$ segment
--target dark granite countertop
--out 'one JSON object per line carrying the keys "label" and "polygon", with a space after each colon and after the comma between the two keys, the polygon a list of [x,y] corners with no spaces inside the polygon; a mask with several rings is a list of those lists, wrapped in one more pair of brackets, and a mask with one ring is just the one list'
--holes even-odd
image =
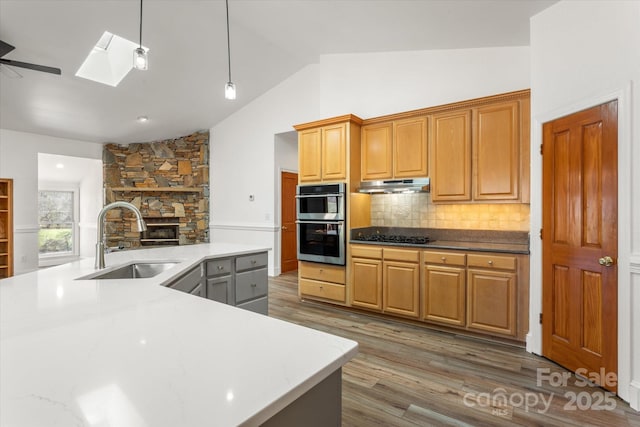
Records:
{"label": "dark granite countertop", "polygon": [[[350,243],[359,244],[407,247],[422,249],[443,249],[522,254],[529,254],[529,232],[493,230],[467,230],[445,229],[386,227],[367,227],[352,229]],[[429,236],[430,242],[423,244],[395,243],[363,240],[368,236],[374,234],[384,234],[414,236]]]}

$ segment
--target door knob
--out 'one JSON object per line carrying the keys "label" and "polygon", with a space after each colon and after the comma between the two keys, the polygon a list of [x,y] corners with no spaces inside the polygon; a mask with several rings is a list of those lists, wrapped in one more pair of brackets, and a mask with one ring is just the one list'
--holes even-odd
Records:
{"label": "door knob", "polygon": [[609,256],[605,256],[598,259],[599,264],[607,267],[612,266],[614,262],[612,258]]}
{"label": "door knob", "polygon": [[282,230],[287,230],[288,229],[287,226],[282,226]]}

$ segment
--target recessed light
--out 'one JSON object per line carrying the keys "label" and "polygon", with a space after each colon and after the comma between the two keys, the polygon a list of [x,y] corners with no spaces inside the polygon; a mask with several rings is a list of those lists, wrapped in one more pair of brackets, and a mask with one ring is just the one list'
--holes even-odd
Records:
{"label": "recessed light", "polygon": [[55,168],[62,169],[64,168],[64,164],[60,163],[57,163],[55,166],[57,167]]}
{"label": "recessed light", "polygon": [[138,122],[143,123],[147,122],[149,120],[147,116],[138,116],[137,119]]}

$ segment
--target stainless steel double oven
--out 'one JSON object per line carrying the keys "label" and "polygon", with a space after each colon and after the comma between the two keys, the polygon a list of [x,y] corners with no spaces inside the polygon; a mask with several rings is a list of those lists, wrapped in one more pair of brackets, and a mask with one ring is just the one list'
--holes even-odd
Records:
{"label": "stainless steel double oven", "polygon": [[299,260],[330,264],[345,265],[345,217],[346,205],[345,184],[340,182],[335,184],[307,185],[298,185],[296,197],[298,238],[297,247],[297,255]]}

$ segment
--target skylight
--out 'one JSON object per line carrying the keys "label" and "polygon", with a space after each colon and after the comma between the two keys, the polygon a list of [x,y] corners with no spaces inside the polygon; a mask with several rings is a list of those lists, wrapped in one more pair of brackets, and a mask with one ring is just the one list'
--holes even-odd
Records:
{"label": "skylight", "polygon": [[[139,46],[138,44],[106,31],[105,31],[96,44],[89,53],[87,57],[76,73],[76,76],[115,87],[117,86],[133,67],[133,52]],[[148,52],[148,48],[142,47]]]}

